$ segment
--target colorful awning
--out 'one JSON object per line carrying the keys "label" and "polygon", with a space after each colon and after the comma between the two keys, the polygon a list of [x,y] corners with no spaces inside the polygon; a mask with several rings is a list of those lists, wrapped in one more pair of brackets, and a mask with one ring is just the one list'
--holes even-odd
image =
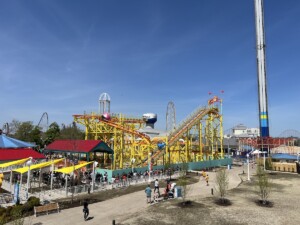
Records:
{"label": "colorful awning", "polygon": [[89,164],[93,163],[94,161],[90,162],[88,162],[72,166],[63,168],[56,170],[54,171],[57,172],[63,173],[65,174],[69,174],[76,170],[88,165]]}
{"label": "colorful awning", "polygon": [[0,168],[5,168],[10,166],[22,164],[29,160],[29,158],[26,158],[18,160],[5,163],[0,164]]}
{"label": "colorful awning", "polygon": [[[50,166],[53,164],[55,164],[65,159],[63,158],[61,159],[57,159],[53,161],[50,161],[37,164],[34,164],[30,166],[30,170],[33,170],[42,168]],[[13,170],[14,171],[22,174],[26,172],[28,172],[28,166],[27,166]]]}

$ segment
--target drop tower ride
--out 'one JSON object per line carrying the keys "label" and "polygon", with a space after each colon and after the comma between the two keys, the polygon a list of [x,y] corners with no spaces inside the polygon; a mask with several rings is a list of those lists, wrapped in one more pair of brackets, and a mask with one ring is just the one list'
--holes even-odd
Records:
{"label": "drop tower ride", "polygon": [[267,82],[266,73],[266,53],[265,36],[264,29],[263,6],[263,0],[254,0],[255,10],[256,37],[257,66],[258,85],[259,109],[259,113],[260,131],[260,135],[262,138],[269,137],[269,129],[268,110],[267,87],[266,80]]}

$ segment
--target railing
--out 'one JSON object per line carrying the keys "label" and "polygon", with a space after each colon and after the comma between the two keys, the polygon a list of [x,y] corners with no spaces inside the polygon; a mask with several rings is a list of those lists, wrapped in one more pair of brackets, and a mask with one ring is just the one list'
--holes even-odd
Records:
{"label": "railing", "polygon": [[183,120],[175,130],[169,134],[168,138],[169,142],[168,144],[171,144],[179,138],[179,134],[182,133],[183,129],[190,125],[192,121],[196,119],[198,115],[203,114],[203,112],[207,111],[210,109],[206,107],[199,107],[190,114],[187,118]]}

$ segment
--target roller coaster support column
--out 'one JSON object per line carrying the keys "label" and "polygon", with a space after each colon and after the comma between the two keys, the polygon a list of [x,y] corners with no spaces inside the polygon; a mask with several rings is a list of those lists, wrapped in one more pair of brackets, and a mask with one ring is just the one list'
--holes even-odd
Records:
{"label": "roller coaster support column", "polygon": [[[184,161],[187,162],[188,162],[188,155],[189,143],[189,139],[190,133],[188,128],[187,127],[185,142],[184,157]],[[180,158],[180,154],[179,153],[178,161],[182,161],[181,156]]]}
{"label": "roller coaster support column", "polygon": [[202,124],[200,121],[199,126],[199,142],[200,154],[200,158],[202,162],[203,160],[203,152],[202,143],[203,145],[202,140],[203,142],[202,137],[203,139],[202,134]]}

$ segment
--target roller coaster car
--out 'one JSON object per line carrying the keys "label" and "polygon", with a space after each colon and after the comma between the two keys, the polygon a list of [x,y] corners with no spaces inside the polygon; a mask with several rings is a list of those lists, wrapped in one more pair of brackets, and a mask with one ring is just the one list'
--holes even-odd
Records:
{"label": "roller coaster car", "polygon": [[102,115],[102,119],[107,120],[111,120],[111,117],[109,113],[105,113]]}
{"label": "roller coaster car", "polygon": [[166,145],[167,144],[163,142],[159,142],[157,145],[159,149],[163,149]]}

